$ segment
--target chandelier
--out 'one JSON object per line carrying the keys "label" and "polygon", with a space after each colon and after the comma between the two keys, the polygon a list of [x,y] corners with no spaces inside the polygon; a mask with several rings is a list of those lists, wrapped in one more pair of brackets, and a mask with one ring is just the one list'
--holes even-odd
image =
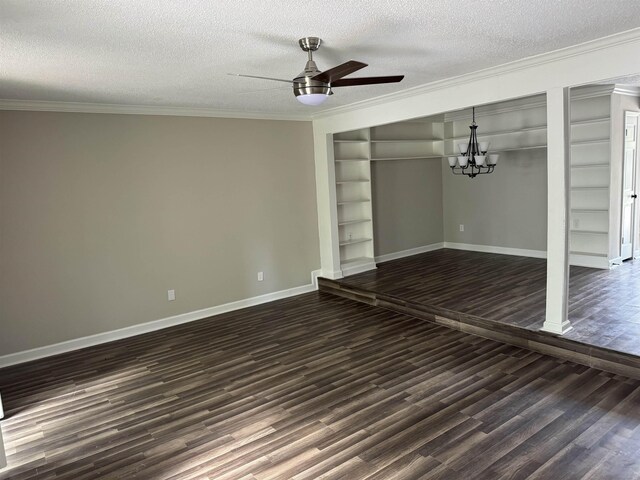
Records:
{"label": "chandelier", "polygon": [[477,137],[477,125],[475,121],[475,107],[473,107],[473,114],[472,123],[470,126],[470,135],[468,143],[458,143],[460,155],[456,157],[454,156],[448,157],[448,161],[453,173],[457,175],[466,175],[473,178],[481,174],[488,174],[493,173],[499,157],[498,153],[487,155],[490,142],[478,142]]}

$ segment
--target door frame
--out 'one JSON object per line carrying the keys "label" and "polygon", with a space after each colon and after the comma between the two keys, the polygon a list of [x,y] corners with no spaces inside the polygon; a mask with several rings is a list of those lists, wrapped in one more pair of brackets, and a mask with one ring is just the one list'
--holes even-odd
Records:
{"label": "door frame", "polygon": [[[628,110],[624,110],[624,121],[623,128],[626,128],[628,117],[636,117],[638,121],[635,131],[635,157],[632,161],[634,162],[634,182],[633,189],[636,196],[640,187],[640,156],[639,152],[640,140],[640,111]],[[640,258],[640,205],[637,200],[634,202],[631,231],[631,259],[635,259]],[[623,145],[622,152],[623,156],[621,193],[620,202],[621,207],[620,226],[620,231],[622,234],[624,218],[623,214],[624,200],[624,161],[626,138],[626,131],[623,137]],[[622,235],[618,240],[620,248],[622,244]]]}

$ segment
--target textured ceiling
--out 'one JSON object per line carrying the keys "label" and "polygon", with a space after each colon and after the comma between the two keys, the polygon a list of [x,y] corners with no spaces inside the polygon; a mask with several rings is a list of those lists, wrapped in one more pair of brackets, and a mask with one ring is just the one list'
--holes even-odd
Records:
{"label": "textured ceiling", "polygon": [[276,114],[311,114],[310,108],[297,103],[290,89],[274,82],[226,76],[228,72],[291,78],[303,69],[306,57],[296,44],[299,37],[320,36],[325,42],[315,59],[322,70],[353,58],[371,65],[353,76],[406,74],[405,80],[399,84],[335,89],[336,93],[318,110],[332,108],[568,46],[640,26],[640,0],[361,0],[320,2],[200,0],[179,1],[163,0],[0,0],[0,98],[5,99],[192,107]]}

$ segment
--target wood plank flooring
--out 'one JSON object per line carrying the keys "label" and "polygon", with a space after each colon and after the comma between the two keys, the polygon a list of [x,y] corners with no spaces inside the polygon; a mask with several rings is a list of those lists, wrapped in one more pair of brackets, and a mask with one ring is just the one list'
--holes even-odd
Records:
{"label": "wood plank flooring", "polygon": [[[379,264],[376,270],[344,278],[340,283],[393,296],[424,305],[430,305],[530,330],[539,330],[544,322],[546,286],[546,260],[524,257],[444,249]],[[572,266],[570,270],[569,315],[573,328],[564,337],[587,344],[640,356],[640,260],[624,262],[622,266],[609,270],[603,270]]]}
{"label": "wood plank flooring", "polygon": [[364,479],[640,479],[640,382],[442,327],[404,315],[316,292],[120,341],[0,370],[0,384],[7,417],[1,424],[7,442],[8,468],[0,472],[0,479],[304,479],[327,478]]}

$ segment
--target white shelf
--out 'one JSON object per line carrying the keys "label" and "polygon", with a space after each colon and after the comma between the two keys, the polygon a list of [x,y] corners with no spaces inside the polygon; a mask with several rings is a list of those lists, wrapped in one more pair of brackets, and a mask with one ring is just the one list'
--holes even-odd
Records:
{"label": "white shelf", "polygon": [[578,121],[571,121],[571,125],[574,126],[586,125],[593,124],[609,122],[611,117],[607,116],[603,116],[605,117],[600,117],[591,119],[587,119]]}
{"label": "white shelf", "polygon": [[373,240],[370,238],[353,238],[350,240],[340,242],[339,246],[341,247],[351,245],[367,242]]}
{"label": "white shelf", "polygon": [[417,156],[395,157],[389,157],[371,158],[371,161],[378,161],[399,160],[414,160],[435,159],[439,159],[443,157],[442,155],[426,155],[424,156]]}
{"label": "white shelf", "polygon": [[[536,131],[546,130],[548,125],[544,125],[529,127],[525,127],[517,129],[505,130],[490,132],[477,132],[478,138],[489,136],[495,136],[511,134],[515,134],[523,132]],[[443,140],[452,141],[469,138],[469,133],[465,134],[467,135],[452,137],[448,137]]]}
{"label": "white shelf", "polygon": [[543,145],[539,145],[527,146],[511,148],[499,149],[495,150],[491,150],[486,154],[497,153],[515,151],[534,150],[539,149],[546,149],[547,145],[545,144]]}
{"label": "white shelf", "polygon": [[412,143],[442,141],[442,139],[434,139],[431,138],[427,139],[389,139],[371,140],[371,143]]}
{"label": "white shelf", "polygon": [[579,234],[598,235],[608,235],[608,232],[604,231],[581,230],[579,229],[572,229],[570,230],[572,233]]}
{"label": "white shelf", "polygon": [[607,138],[601,138],[603,139],[583,140],[584,141],[571,142],[571,146],[588,145],[592,144],[596,144],[609,143],[611,139]]}
{"label": "white shelf", "polygon": [[347,180],[340,180],[336,181],[336,184],[341,184],[360,183],[367,183],[371,181],[368,179],[349,179]]}
{"label": "white shelf", "polygon": [[595,163],[593,164],[587,164],[571,165],[571,168],[599,168],[610,167],[610,163]]}
{"label": "white shelf", "polygon": [[338,162],[365,162],[370,160],[366,158],[354,158],[344,159],[336,158],[335,161]]}
{"label": "white shelf", "polygon": [[338,201],[337,204],[338,205],[354,204],[359,203],[365,203],[370,202],[370,199],[357,199],[353,200],[346,200]]}
{"label": "white shelf", "polygon": [[369,141],[365,139],[364,140],[346,139],[334,139],[334,142],[337,143],[365,143]]}
{"label": "white shelf", "polygon": [[570,187],[572,191],[573,190],[580,190],[584,191],[597,190],[608,190],[610,186],[579,186],[577,187]]}
{"label": "white shelf", "polygon": [[358,224],[362,223],[371,222],[371,219],[357,219],[355,220],[343,221],[338,223],[339,226],[344,226]]}
{"label": "white shelf", "polygon": [[[487,156],[493,153],[500,153],[516,151],[521,151],[541,149],[546,149],[548,145],[536,145],[532,146],[527,146],[510,148],[498,149],[492,149],[487,152]],[[446,153],[438,158],[445,158],[451,156],[456,156],[456,157],[460,155],[460,153]]]}
{"label": "white shelf", "polygon": [[606,213],[610,210],[606,209],[587,209],[573,208],[572,207],[571,212],[580,213]]}

